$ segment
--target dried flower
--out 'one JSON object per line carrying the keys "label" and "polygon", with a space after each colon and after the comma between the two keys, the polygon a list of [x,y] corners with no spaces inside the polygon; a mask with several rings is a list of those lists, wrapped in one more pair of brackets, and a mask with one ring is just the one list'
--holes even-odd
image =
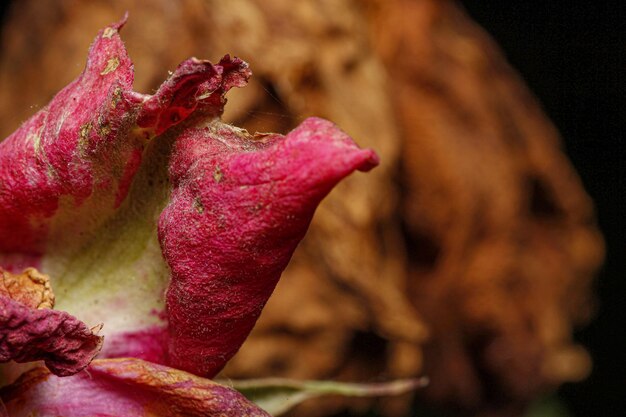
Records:
{"label": "dried flower", "polygon": [[[114,410],[117,415],[193,415],[216,411],[229,415],[266,415],[234,391],[200,377],[213,377],[239,348],[251,330],[298,243],[303,237],[318,204],[337,182],[355,170],[367,171],[379,163],[374,151],[359,149],[352,140],[330,122],[309,118],[288,135],[248,133],[220,121],[226,93],[232,87],[244,87],[251,72],[244,61],[226,56],[216,65],[192,58],[182,63],[153,96],[132,92],[133,67],[118,33],[126,19],[102,30],[92,45],[84,72],[0,145],[0,262],[5,283],[0,295],[0,362],[44,360],[52,373],[62,377],[82,371],[102,347],[100,358],[129,358],[96,360],[85,373],[61,380],[42,368],[33,369],[0,393],[11,415],[47,414],[92,415]],[[24,277],[40,277],[38,270],[50,275],[60,311],[39,308],[28,301],[53,296],[46,280],[39,291],[29,291]],[[83,323],[104,324],[103,338]],[[5,377],[23,372],[23,368],[11,366]],[[17,281],[24,291],[11,292]],[[90,400],[93,395],[101,396],[99,405]]]}

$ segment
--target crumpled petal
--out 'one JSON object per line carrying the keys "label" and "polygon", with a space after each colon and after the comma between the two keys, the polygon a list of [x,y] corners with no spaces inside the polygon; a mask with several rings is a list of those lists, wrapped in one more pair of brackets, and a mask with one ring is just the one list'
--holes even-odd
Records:
{"label": "crumpled petal", "polygon": [[233,87],[242,87],[246,85],[251,73],[246,63],[240,59],[225,55],[216,66],[207,61],[190,58],[179,65],[176,70],[159,88],[155,95],[146,100],[137,119],[137,125],[142,128],[152,129],[154,135],[160,135],[168,129],[186,120],[193,114],[196,119],[209,119],[221,116],[226,100],[224,94]]}
{"label": "crumpled petal", "polygon": [[85,368],[100,350],[102,343],[102,337],[97,335],[82,322],[67,313],[51,310],[54,298],[47,277],[31,269],[17,276],[0,269],[2,280],[0,287],[0,364],[12,360],[21,363],[42,360],[55,375],[66,376],[74,374]]}
{"label": "crumpled petal", "polygon": [[50,417],[132,416],[187,417],[203,416],[238,417],[242,416],[259,417],[269,417],[267,413],[256,406],[235,390],[205,379],[171,368],[136,359],[100,359],[93,361],[86,371],[69,378],[57,378],[41,367],[29,371],[13,384],[0,390],[0,402],[4,402],[9,415],[13,417],[31,416]]}
{"label": "crumpled petal", "polygon": [[171,281],[167,294],[167,311],[169,323],[168,359],[171,365],[204,376],[213,377],[237,351],[251,330],[296,247],[305,234],[317,205],[339,180],[356,170],[370,170],[379,161],[373,151],[359,149],[351,139],[330,122],[311,117],[286,136],[274,135],[252,137],[244,131],[216,121],[203,127],[187,129],[177,140],[170,164],[170,174],[173,187],[171,202],[160,217],[159,236],[165,258],[171,269]]}

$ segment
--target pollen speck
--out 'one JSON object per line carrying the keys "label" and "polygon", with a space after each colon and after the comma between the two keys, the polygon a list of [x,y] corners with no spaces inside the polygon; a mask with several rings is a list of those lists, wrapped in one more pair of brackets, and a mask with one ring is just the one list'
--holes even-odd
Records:
{"label": "pollen speck", "polygon": [[116,70],[120,63],[119,59],[117,57],[113,57],[107,61],[106,67],[104,69],[100,74],[101,75],[105,75],[110,73]]}
{"label": "pollen speck", "polygon": [[102,37],[110,39],[113,35],[117,33],[117,31],[116,29],[111,27],[108,27],[104,29]]}

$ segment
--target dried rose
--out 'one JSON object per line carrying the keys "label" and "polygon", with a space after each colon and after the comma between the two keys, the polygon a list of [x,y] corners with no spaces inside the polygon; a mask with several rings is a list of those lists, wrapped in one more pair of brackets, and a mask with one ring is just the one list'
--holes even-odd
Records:
{"label": "dried rose", "polygon": [[[153,96],[132,92],[133,67],[118,33],[125,20],[102,30],[92,45],[84,72],[0,145],[0,265],[11,278],[25,267],[34,267],[51,276],[60,311],[38,310],[0,292],[0,361],[44,359],[52,372],[62,376],[81,371],[99,350],[102,339],[70,313],[91,324],[104,323],[101,358],[129,357],[123,360],[105,359],[94,361],[87,371],[62,380],[41,368],[34,369],[0,392],[11,415],[110,415],[198,415],[206,413],[265,415],[233,391],[199,377],[214,377],[245,340],[309,224],[317,205],[336,183],[355,170],[367,171],[379,163],[374,151],[359,149],[352,140],[330,122],[309,118],[288,135],[268,134],[251,135],[220,120],[228,89],[245,85],[250,73],[246,62],[226,56],[216,65],[192,58],[182,63]],[[92,395],[108,398],[114,405],[93,404]]]}

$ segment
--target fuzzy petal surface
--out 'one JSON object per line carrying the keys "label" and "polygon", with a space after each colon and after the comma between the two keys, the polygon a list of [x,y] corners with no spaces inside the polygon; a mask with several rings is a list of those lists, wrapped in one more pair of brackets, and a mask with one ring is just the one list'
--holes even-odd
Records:
{"label": "fuzzy petal surface", "polygon": [[128,136],[138,107],[137,101],[128,95],[133,81],[133,67],[117,32],[123,24],[124,20],[100,32],[90,49],[86,68],[80,76],[56,95],[48,105],[32,117],[10,136],[0,143],[0,253],[6,256],[17,253],[36,259],[46,252],[52,239],[57,246],[76,238],[101,224],[124,198],[130,180],[139,163],[143,143]]}
{"label": "fuzzy petal surface", "polygon": [[170,164],[170,177],[173,187],[170,203],[162,213],[159,224],[159,237],[165,258],[171,270],[171,281],[167,294],[167,312],[169,324],[168,358],[170,365],[207,377],[213,377],[237,351],[253,327],[297,245],[304,236],[317,206],[335,184],[355,170],[369,170],[379,162],[374,151],[360,149],[350,138],[333,124],[321,119],[309,118],[287,135],[264,135],[253,137],[241,130],[217,121],[184,131],[177,139]]}

